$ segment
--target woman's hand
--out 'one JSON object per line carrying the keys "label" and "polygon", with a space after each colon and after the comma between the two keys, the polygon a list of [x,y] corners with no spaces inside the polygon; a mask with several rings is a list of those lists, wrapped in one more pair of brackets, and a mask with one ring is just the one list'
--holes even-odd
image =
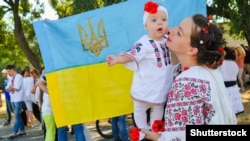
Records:
{"label": "woman's hand", "polygon": [[143,129],[141,129],[141,133],[142,131],[145,135],[145,138],[153,141],[157,141],[159,139],[161,135],[158,133],[157,133]]}

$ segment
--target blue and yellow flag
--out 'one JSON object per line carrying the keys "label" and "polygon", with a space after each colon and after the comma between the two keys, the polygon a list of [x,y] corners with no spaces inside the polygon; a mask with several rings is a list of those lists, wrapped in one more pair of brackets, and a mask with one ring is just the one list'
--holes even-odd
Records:
{"label": "blue and yellow flag", "polygon": [[[133,73],[122,65],[117,65],[109,68],[106,63],[106,57],[111,54],[116,55],[131,48],[134,42],[140,38],[146,32],[143,26],[143,8],[147,0],[130,0],[125,2],[86,12],[61,19],[52,21],[44,20],[37,21],[33,23],[35,30],[46,71],[46,76],[52,107],[56,122],[58,127],[71,124],[87,122],[96,120],[125,114],[132,113],[133,109],[133,104],[130,95],[130,90]],[[181,20],[188,16],[198,13],[206,15],[206,0],[153,0],[164,6],[168,9],[170,27],[174,27],[178,25]]]}

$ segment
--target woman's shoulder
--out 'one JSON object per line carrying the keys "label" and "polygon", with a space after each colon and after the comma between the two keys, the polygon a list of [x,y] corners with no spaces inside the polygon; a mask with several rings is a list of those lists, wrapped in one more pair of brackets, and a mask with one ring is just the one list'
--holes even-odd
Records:
{"label": "woman's shoulder", "polygon": [[206,67],[200,66],[194,66],[192,67],[187,70],[182,72],[177,78],[193,81],[202,82],[202,83],[205,82],[209,82],[211,81],[211,77],[212,75],[220,73],[218,69],[210,69]]}

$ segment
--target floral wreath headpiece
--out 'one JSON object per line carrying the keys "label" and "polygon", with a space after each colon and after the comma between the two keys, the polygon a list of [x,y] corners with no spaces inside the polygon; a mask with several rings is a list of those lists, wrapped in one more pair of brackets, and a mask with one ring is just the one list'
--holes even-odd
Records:
{"label": "floral wreath headpiece", "polygon": [[149,15],[150,14],[154,14],[158,12],[156,11],[163,11],[165,12],[167,17],[168,17],[168,13],[166,8],[154,2],[150,1],[149,1],[144,5],[144,9],[143,22],[144,26],[148,17]]}
{"label": "floral wreath headpiece", "polygon": [[[206,26],[202,28],[202,32],[205,34],[207,34],[209,32],[208,29],[210,27],[210,23],[212,23],[212,18],[210,14],[207,18],[208,20],[208,22]],[[203,40],[200,40],[200,44],[203,44],[204,43]]]}

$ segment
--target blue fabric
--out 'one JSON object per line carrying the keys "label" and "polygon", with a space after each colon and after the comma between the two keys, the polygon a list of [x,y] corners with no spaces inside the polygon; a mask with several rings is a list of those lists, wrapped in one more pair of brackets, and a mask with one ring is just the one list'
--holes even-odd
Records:
{"label": "blue fabric", "polygon": [[72,126],[73,130],[75,135],[76,141],[85,141],[84,131],[83,126],[82,124],[75,124],[73,125]]}
{"label": "blue fabric", "polygon": [[8,83],[8,78],[5,78],[4,80],[3,91],[4,89],[5,98],[6,100],[10,100],[10,96],[9,92],[5,89]]}
{"label": "blue fabric", "polygon": [[67,137],[67,126],[65,126],[57,128],[58,136],[58,141],[67,141],[68,140]]}
{"label": "blue fabric", "polygon": [[[98,9],[82,13],[57,20],[42,20],[34,22],[33,24],[38,41],[47,74],[53,71],[75,67],[101,63],[106,61],[107,55],[114,54],[118,54],[131,48],[136,40],[146,33],[143,24],[143,14],[144,4],[149,0],[139,0],[133,1],[128,1]],[[166,7],[168,11],[169,19],[169,26],[174,27],[178,25],[180,21],[187,17],[198,13],[206,15],[206,0],[178,0],[178,2],[175,0],[153,0],[156,2]],[[101,54],[96,54],[92,52],[98,52]],[[120,12],[113,12],[118,11]]]}
{"label": "blue fabric", "polygon": [[10,99],[6,99],[6,104],[7,118],[7,122],[10,123],[11,121],[11,114],[13,111],[12,105]]}
{"label": "blue fabric", "polygon": [[25,129],[23,121],[21,115],[22,105],[24,104],[22,100],[21,102],[12,102],[13,110],[14,108],[15,119],[13,131],[16,135],[18,132],[19,131],[24,131]]}
{"label": "blue fabric", "polygon": [[116,117],[114,117],[112,119],[112,133],[114,140],[128,141],[129,140],[126,126],[126,116],[124,115]]}
{"label": "blue fabric", "polygon": [[[75,124],[73,125],[72,126],[73,130],[75,135],[76,141],[85,141],[84,131],[83,126],[82,124]],[[68,140],[67,135],[67,126],[65,126],[57,128],[58,134],[58,141],[66,141]]]}

